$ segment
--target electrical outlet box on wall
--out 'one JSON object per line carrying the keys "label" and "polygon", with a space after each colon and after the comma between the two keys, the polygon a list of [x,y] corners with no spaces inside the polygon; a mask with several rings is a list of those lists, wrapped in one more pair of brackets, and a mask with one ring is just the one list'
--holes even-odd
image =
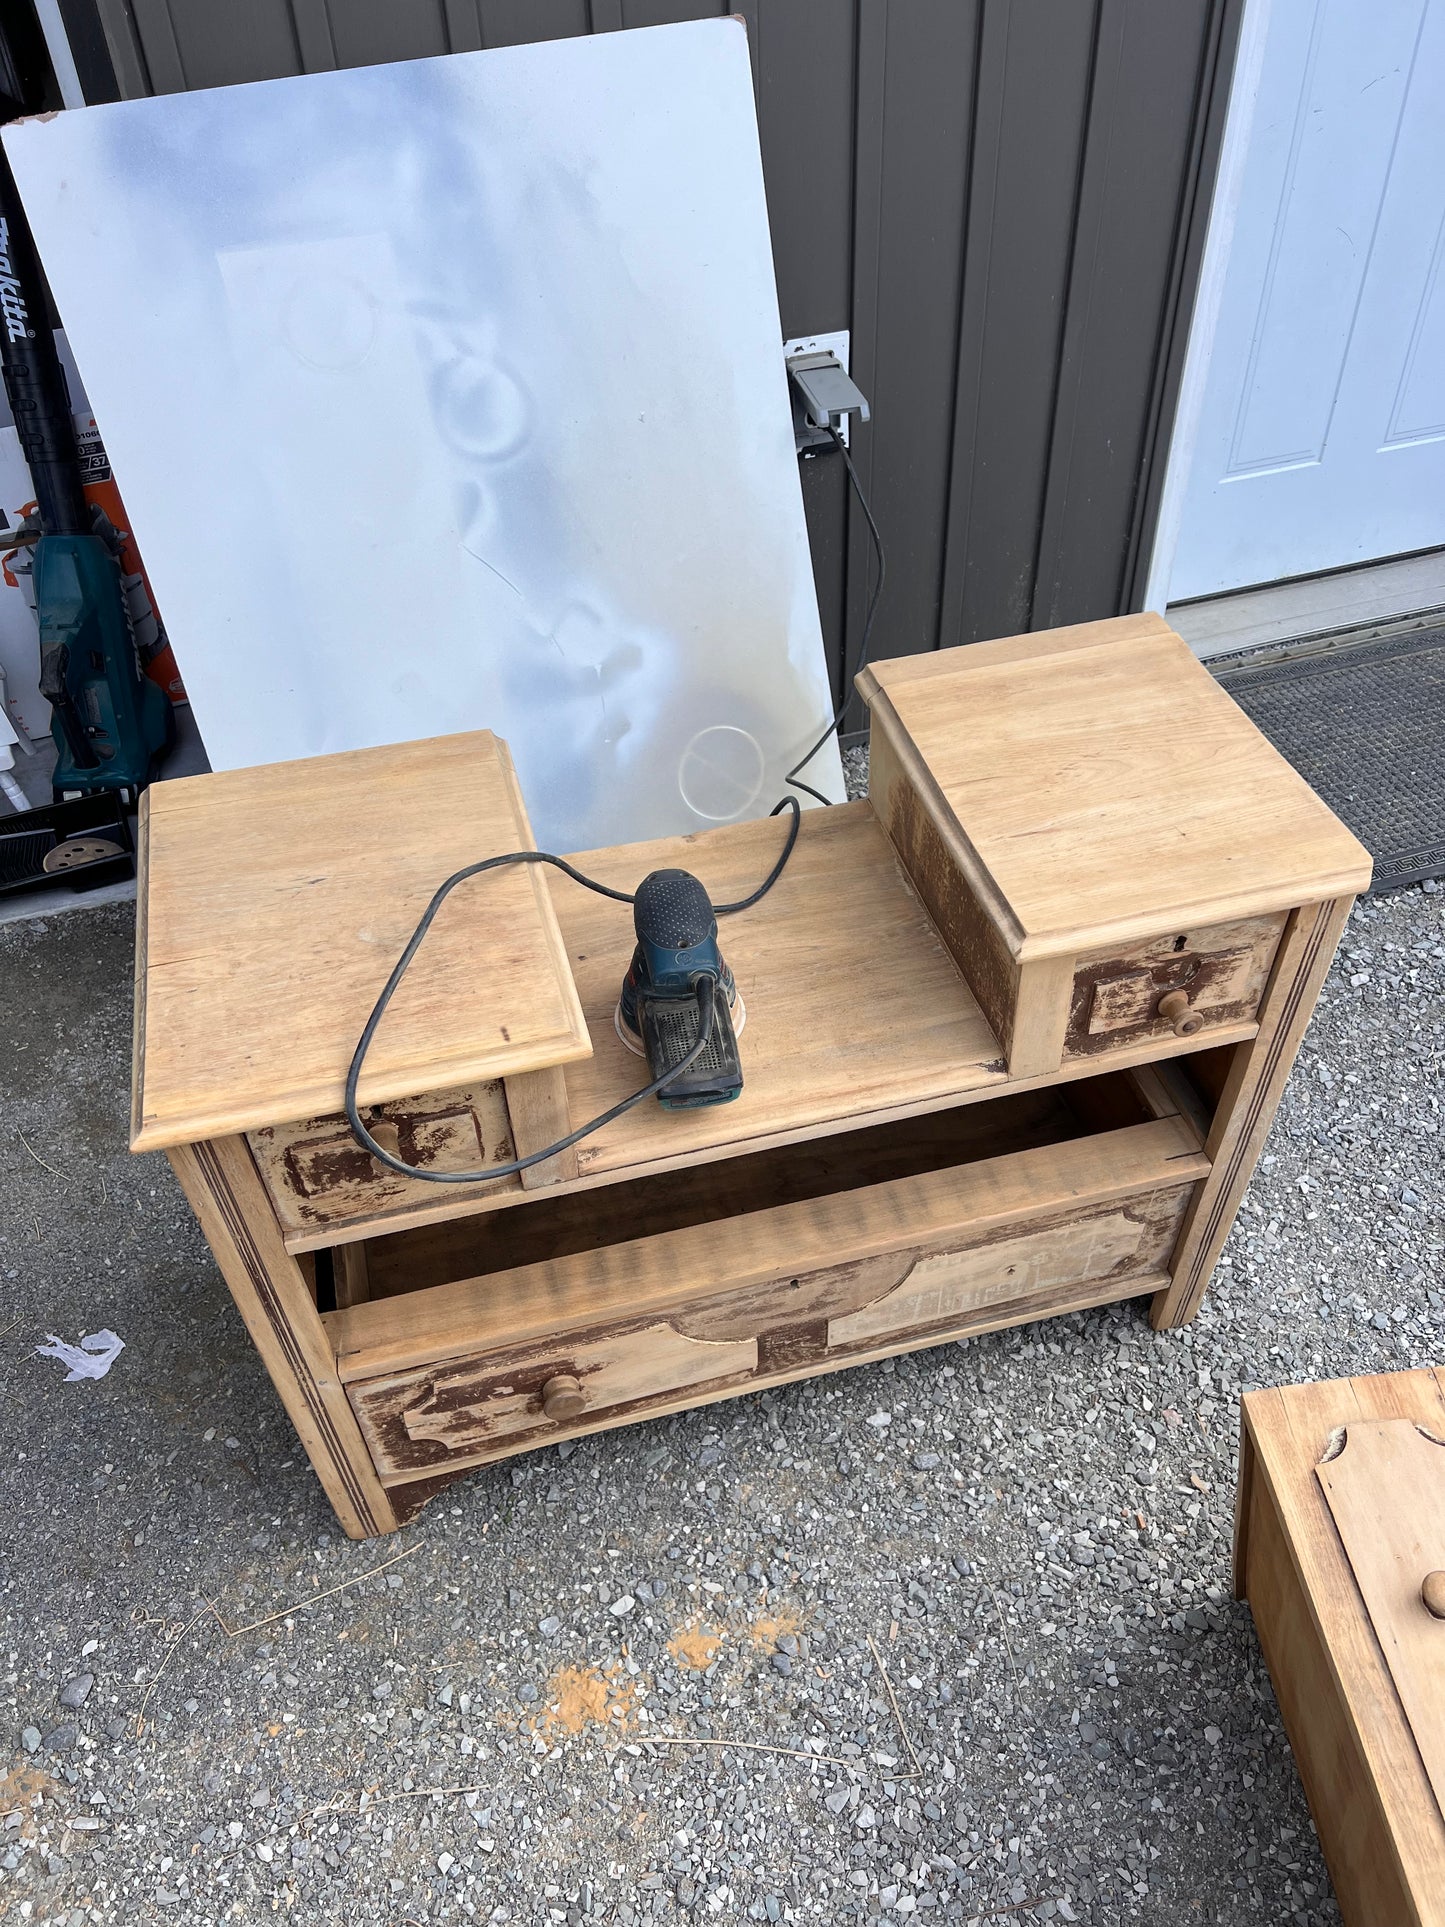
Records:
{"label": "electrical outlet box on wall", "polygon": [[[850,330],[842,330],[786,339],[782,347],[785,361],[799,355],[832,352],[846,372],[850,372]],[[826,431],[815,427],[806,420],[800,399],[790,383],[789,390],[799,455],[810,459],[815,453],[833,448],[831,438]],[[839,433],[845,446],[850,445],[851,417],[844,417]]]}

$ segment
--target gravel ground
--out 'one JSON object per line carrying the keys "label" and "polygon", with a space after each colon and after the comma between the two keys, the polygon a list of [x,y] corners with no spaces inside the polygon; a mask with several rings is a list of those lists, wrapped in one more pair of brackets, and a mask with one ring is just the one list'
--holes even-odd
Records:
{"label": "gravel ground", "polygon": [[[126,1155],[131,914],[115,907],[0,930],[6,1000],[0,1415],[7,1468],[0,1524],[0,1921],[373,1924],[670,1920],[1332,1922],[1338,1918],[1248,1614],[1228,1593],[1238,1394],[1243,1386],[1409,1366],[1445,1358],[1440,1121],[1445,893],[1417,889],[1358,910],[1212,1295],[1192,1330],[1154,1336],[1140,1304],[1067,1318],[638,1427],[471,1475],[397,1540],[354,1547],[339,1535],[163,1159]],[[69,1384],[36,1344],[109,1325],[127,1344],[104,1381]]]}

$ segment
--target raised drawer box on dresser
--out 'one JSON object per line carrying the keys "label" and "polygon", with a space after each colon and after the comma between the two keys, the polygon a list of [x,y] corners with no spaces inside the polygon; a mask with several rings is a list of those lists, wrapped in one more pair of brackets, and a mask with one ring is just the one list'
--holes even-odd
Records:
{"label": "raised drawer box on dresser", "polygon": [[[384,1169],[352,1139],[341,1110],[345,1069],[367,1013],[433,890],[452,869],[532,842],[505,748],[484,732],[158,786],[143,811],[133,1146],[167,1150],[342,1524],[355,1535],[390,1530],[451,1476],[530,1446],[1016,1322],[1139,1296],[1161,1327],[1192,1317],[1272,1116],[1367,856],[1158,618],[1145,615],[882,665],[865,675],[874,755],[870,800],[805,813],[788,867],[757,907],[724,922],[723,947],[747,1003],[741,1098],[706,1110],[669,1111],[649,1101],[524,1176],[440,1186]],[[377,1035],[359,1094],[377,1141],[419,1168],[468,1172],[543,1148],[636,1089],[640,1067],[613,1031],[613,1010],[635,939],[626,908],[528,868],[477,878],[451,895]],[[576,857],[581,869],[626,892],[657,868],[691,869],[718,903],[748,896],[778,856],[784,826],[766,819]]]}
{"label": "raised drawer box on dresser", "polygon": [[1354,894],[1369,860],[1304,782],[1274,752],[1178,637],[1156,617],[1142,616],[876,664],[858,678],[870,711],[870,796],[906,867],[1002,1041],[1014,1076],[1051,1072],[1070,1059],[1221,1036],[1256,1019],[1289,912],[1305,899],[1327,901]]}

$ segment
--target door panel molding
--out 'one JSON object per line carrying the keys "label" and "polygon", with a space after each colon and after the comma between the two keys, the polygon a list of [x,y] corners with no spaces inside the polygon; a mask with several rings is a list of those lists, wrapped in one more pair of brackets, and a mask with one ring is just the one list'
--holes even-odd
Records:
{"label": "door panel molding", "polygon": [[1445,214],[1445,131],[1435,98],[1445,77],[1445,8],[1435,0],[1385,0],[1365,13],[1346,0],[1273,0],[1231,233],[1223,250],[1217,325],[1200,351],[1200,398],[1192,444],[1179,458],[1177,537],[1167,583],[1169,600],[1194,600],[1257,584],[1323,574],[1445,542],[1445,384],[1431,363],[1445,347],[1445,310],[1439,302],[1439,250]]}

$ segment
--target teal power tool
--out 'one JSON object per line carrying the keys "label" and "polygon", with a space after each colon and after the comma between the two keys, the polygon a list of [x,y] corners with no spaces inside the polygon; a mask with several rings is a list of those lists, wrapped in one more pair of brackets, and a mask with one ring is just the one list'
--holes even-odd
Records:
{"label": "teal power tool", "polygon": [[85,498],[65,375],[56,351],[39,264],[8,163],[0,152],[0,367],[36,497],[38,534],[27,525],[21,539],[33,540],[31,571],[40,638],[40,690],[50,704],[57,761],[51,782],[57,799],[106,791],[136,792],[148,782],[154,758],[173,741],[174,721],[167,694],[145,675],[139,659],[118,558],[96,528],[91,506]]}
{"label": "teal power tool", "polygon": [[719,953],[717,917],[703,884],[690,873],[676,868],[652,872],[639,886],[634,897],[634,925],[637,943],[615,1015],[615,1027],[622,1042],[647,1060],[653,1079],[661,1078],[684,1058],[699,1038],[699,985],[712,979],[714,1006],[711,1039],[697,1060],[659,1092],[659,1103],[668,1108],[694,1108],[731,1101],[741,1093],[743,1082],[737,1039],[747,1017],[731,972]]}

